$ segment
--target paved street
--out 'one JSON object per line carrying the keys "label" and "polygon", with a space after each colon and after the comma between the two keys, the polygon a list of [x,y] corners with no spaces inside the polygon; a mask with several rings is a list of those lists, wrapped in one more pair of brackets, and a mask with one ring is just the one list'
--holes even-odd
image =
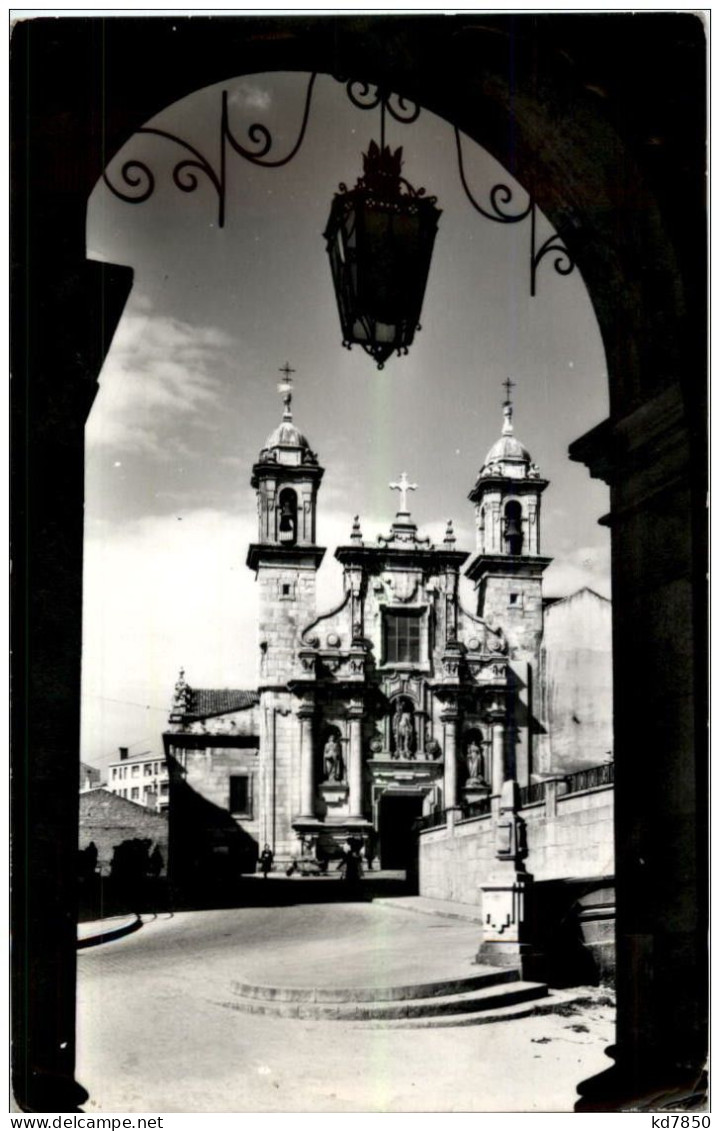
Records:
{"label": "paved street", "polygon": [[229,984],[235,979],[277,985],[404,983],[469,971],[477,943],[478,925],[376,904],[359,902],[237,908],[144,916],[144,927],[133,935],[78,953],[78,1080],[90,1091],[87,1112],[254,1112],[571,1111],[577,1082],[609,1065],[603,1049],[613,1041],[612,1010],[606,1006],[570,1015],[552,1015],[478,1027],[410,1030],[371,1028],[347,1022],[286,1019],[235,1012]]}

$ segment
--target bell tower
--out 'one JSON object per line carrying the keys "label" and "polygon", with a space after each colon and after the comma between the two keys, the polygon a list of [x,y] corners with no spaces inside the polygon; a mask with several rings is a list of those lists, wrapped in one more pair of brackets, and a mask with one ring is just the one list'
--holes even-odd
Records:
{"label": "bell tower", "polygon": [[476,552],[465,573],[475,583],[478,593],[478,616],[503,627],[513,656],[532,662],[536,661],[542,629],[542,575],[552,559],[540,555],[540,501],[548,481],[542,478],[528,451],[514,434],[513,409],[510,393],[513,383],[507,380],[501,436],[488,452],[469,497],[475,505],[476,537]]}
{"label": "bell tower", "polygon": [[293,673],[300,631],[315,615],[317,570],[326,551],[315,544],[317,495],[324,471],[308,442],[292,421],[292,369],[286,364],[281,371],[285,377],[278,387],[283,396],[284,409],[281,422],[268,438],[252,470],[251,485],[256,489],[258,509],[258,541],[248,546],[247,565],[256,572],[260,590],[260,688],[285,684]]}

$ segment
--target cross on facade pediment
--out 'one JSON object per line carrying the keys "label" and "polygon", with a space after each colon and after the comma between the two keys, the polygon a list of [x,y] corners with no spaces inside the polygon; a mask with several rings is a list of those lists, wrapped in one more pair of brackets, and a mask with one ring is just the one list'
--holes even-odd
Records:
{"label": "cross on facade pediment", "polygon": [[407,505],[407,492],[410,490],[416,490],[418,485],[409,482],[405,471],[403,471],[398,482],[389,484],[390,488],[400,492],[400,508],[398,513],[409,513]]}

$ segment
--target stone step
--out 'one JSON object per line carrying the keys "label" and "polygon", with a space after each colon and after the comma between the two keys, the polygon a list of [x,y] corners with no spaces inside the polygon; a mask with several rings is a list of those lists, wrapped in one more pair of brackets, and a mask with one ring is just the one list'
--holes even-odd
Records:
{"label": "stone step", "polygon": [[376,1019],[364,1022],[364,1027],[370,1028],[387,1029],[437,1028],[469,1026],[502,1022],[565,1011],[575,1003],[583,1003],[584,997],[571,991],[551,990],[545,997],[516,1004],[485,1009],[476,1012],[380,1020]]}
{"label": "stone step", "polygon": [[356,987],[281,987],[238,982],[232,982],[232,991],[241,998],[258,1001],[312,1003],[332,1004],[336,1003],[396,1001],[429,998],[450,995],[497,985],[512,983],[519,980],[518,970],[482,967],[482,973],[418,984],[394,986]]}
{"label": "stone step", "polygon": [[311,1001],[299,1002],[255,999],[240,997],[226,1004],[240,1012],[304,1019],[356,1021],[386,1020],[468,1014],[515,1005],[547,997],[548,991],[546,984],[516,981],[511,983],[502,983],[462,992],[430,997],[401,1000],[350,1001],[330,1003]]}

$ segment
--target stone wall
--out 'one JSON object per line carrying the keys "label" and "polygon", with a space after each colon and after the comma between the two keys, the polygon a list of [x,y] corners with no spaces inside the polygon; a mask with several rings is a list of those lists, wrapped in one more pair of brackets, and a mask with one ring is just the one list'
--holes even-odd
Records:
{"label": "stone wall", "polygon": [[[606,787],[558,797],[519,810],[526,825],[528,853],[525,863],[527,870],[537,882],[569,878],[578,879],[612,875],[614,871],[613,789]],[[481,906],[480,885],[487,879],[495,864],[494,822],[490,814],[421,832],[419,845],[420,895]],[[546,815],[555,806],[556,816]]]}
{"label": "stone wall", "polygon": [[296,673],[297,655],[301,632],[316,616],[316,570],[314,566],[305,567],[294,564],[277,565],[262,563],[257,575],[259,590],[259,610],[258,636],[260,651],[260,686],[283,684]]}
{"label": "stone wall", "polygon": [[155,812],[137,803],[118,797],[102,787],[82,793],[80,797],[80,811],[78,848],[83,851],[93,841],[98,851],[98,867],[103,876],[109,875],[115,847],[127,840],[146,839],[151,841],[150,852],[157,846],[162,856],[163,865],[161,875],[166,875],[168,858],[168,822],[166,816]]}
{"label": "stone wall", "polygon": [[540,640],[543,628],[542,589],[542,579],[522,576],[518,570],[518,576],[493,575],[491,570],[481,584],[478,614],[489,623],[501,625],[507,638],[511,657],[530,661],[534,666],[537,662]]}

